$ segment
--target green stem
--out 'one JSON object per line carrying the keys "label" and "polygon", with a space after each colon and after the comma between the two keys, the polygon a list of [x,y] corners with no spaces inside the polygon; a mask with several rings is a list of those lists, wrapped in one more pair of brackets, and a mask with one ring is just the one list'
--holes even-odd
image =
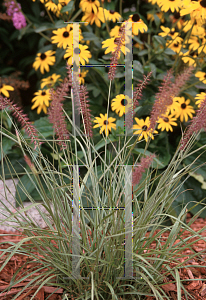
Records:
{"label": "green stem", "polygon": [[81,14],[82,10],[81,8],[80,8],[75,15],[71,18],[70,22],[72,22]]}
{"label": "green stem", "polygon": [[53,24],[55,24],[53,19],[49,11],[45,5],[45,8],[50,19]]}
{"label": "green stem", "polygon": [[120,0],[119,7],[119,12],[122,17],[122,0]]}

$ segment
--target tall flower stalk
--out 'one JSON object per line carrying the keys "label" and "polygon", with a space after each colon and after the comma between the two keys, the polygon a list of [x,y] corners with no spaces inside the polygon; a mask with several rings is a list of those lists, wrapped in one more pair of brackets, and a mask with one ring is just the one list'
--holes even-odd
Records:
{"label": "tall flower stalk", "polygon": [[0,95],[0,108],[1,110],[6,108],[7,107],[10,111],[11,109],[12,114],[16,119],[17,121],[21,123],[21,125],[26,132],[29,136],[31,139],[31,143],[32,141],[35,145],[35,149],[36,148],[38,140],[38,133],[36,129],[29,120],[27,114],[23,113],[23,109],[12,101]]}
{"label": "tall flower stalk", "polygon": [[197,134],[199,132],[203,129],[206,131],[206,95],[204,99],[201,103],[196,115],[192,120],[190,126],[187,128],[185,133],[181,141],[180,150],[185,150],[186,147],[191,136],[195,133]]}
{"label": "tall flower stalk", "polygon": [[63,113],[63,101],[64,101],[69,89],[69,82],[67,78],[65,78],[63,83],[55,90],[50,88],[50,92],[52,100],[51,104],[48,110],[48,117],[49,121],[53,124],[53,127],[58,137],[59,143],[59,144],[63,150],[67,147],[65,141],[69,139],[69,133],[67,129],[67,126],[64,114]]}
{"label": "tall flower stalk", "polygon": [[[82,114],[82,118],[85,128],[85,135],[86,133],[88,137],[92,138],[93,136],[92,126],[91,115],[91,111],[89,107],[88,94],[88,92],[86,86],[78,84],[78,78],[75,77],[73,73],[72,75],[72,66],[67,64],[68,84],[72,89],[75,97],[76,103],[78,110],[79,115],[80,113]],[[72,96],[72,100],[73,102],[73,98]]]}
{"label": "tall flower stalk", "polygon": [[111,62],[109,71],[108,76],[109,79],[112,80],[114,79],[116,70],[116,65],[117,65],[121,50],[121,48],[123,44],[125,41],[125,25],[124,23],[120,29],[120,34],[115,40],[115,42],[114,42],[117,46],[115,50],[112,54],[112,58],[110,58]]}
{"label": "tall flower stalk", "polygon": [[163,82],[159,89],[159,91],[156,95],[155,98],[155,102],[153,106],[152,113],[151,111],[150,125],[148,129],[149,131],[150,129],[154,130],[159,117],[160,117],[164,114],[165,114],[168,108],[173,102],[173,98],[177,96],[191,75],[193,70],[193,66],[188,68],[184,68],[186,69],[180,74],[176,77],[175,82],[172,82],[172,75],[173,71],[171,70],[168,71],[166,76],[164,77]]}

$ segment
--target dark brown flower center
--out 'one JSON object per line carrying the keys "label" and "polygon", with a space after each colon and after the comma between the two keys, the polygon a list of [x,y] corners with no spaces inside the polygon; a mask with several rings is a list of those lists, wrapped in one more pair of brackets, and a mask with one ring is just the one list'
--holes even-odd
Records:
{"label": "dark brown flower center", "polygon": [[200,5],[204,8],[206,8],[206,0],[202,0],[201,2],[200,0]]}
{"label": "dark brown flower center", "polygon": [[40,60],[45,60],[46,58],[46,54],[45,53],[41,53],[40,58],[42,59]]}
{"label": "dark brown flower center", "polygon": [[106,119],[104,122],[104,125],[110,124],[109,123]]}
{"label": "dark brown flower center", "polygon": [[113,10],[108,11],[112,14],[114,14],[116,12]]}
{"label": "dark brown flower center", "polygon": [[179,19],[180,18],[180,14],[181,13],[178,12],[174,13],[174,17],[175,19]]}
{"label": "dark brown flower center", "polygon": [[169,122],[169,118],[167,117],[163,117],[164,122]]}
{"label": "dark brown flower center", "polygon": [[132,21],[134,22],[138,22],[140,19],[139,15],[138,14],[134,14],[132,17]]}
{"label": "dark brown flower center", "polygon": [[75,54],[80,54],[80,49],[79,48],[75,48],[74,51]]}
{"label": "dark brown flower center", "polygon": [[118,44],[120,40],[120,38],[115,38],[114,41],[115,44]]}
{"label": "dark brown flower center", "polygon": [[42,96],[46,95],[46,92],[44,91],[43,90],[41,94]]}
{"label": "dark brown flower center", "polygon": [[204,77],[206,80],[206,74],[205,72]]}
{"label": "dark brown flower center", "polygon": [[129,103],[128,102],[126,99],[122,99],[121,101],[121,105],[124,106],[125,106]]}
{"label": "dark brown flower center", "polygon": [[176,0],[168,0],[172,2]]}
{"label": "dark brown flower center", "polygon": [[176,42],[174,45],[174,47],[178,47],[179,46],[179,42]]}
{"label": "dark brown flower center", "polygon": [[194,51],[189,54],[193,57],[196,55],[197,57],[197,53],[198,52]]}
{"label": "dark brown flower center", "polygon": [[175,31],[171,31],[170,34],[170,35],[174,35],[175,33]]}
{"label": "dark brown flower center", "polygon": [[69,33],[70,32],[66,31],[63,33],[63,37],[66,38],[69,36]]}
{"label": "dark brown flower center", "polygon": [[143,131],[147,131],[147,128],[149,128],[145,125],[143,125],[142,128]]}
{"label": "dark brown flower center", "polygon": [[181,106],[182,109],[185,109],[186,108],[186,104],[184,103],[182,103]]}

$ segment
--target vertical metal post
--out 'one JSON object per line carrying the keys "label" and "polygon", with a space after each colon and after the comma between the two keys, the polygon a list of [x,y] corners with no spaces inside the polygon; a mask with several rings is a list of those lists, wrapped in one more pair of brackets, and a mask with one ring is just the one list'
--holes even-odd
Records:
{"label": "vertical metal post", "polygon": [[[79,22],[77,23],[73,23],[73,65],[72,74],[73,82],[73,86],[75,85],[76,92],[77,91],[79,91],[80,87],[79,81],[80,67],[80,63],[79,58],[80,60],[79,53]],[[80,128],[80,115],[78,111],[78,107],[80,106],[80,100],[79,93],[73,93],[73,89],[72,91],[73,95],[72,108],[73,114],[72,112],[73,124],[74,124],[73,129],[73,134],[76,138],[76,126],[79,130]]]}
{"label": "vertical metal post", "polygon": [[73,209],[72,226],[72,276],[76,278],[80,278],[80,265],[77,266],[78,263],[80,258],[80,200],[79,179],[79,169],[78,165],[73,165],[73,198],[72,205]]}
{"label": "vertical metal post", "polygon": [[132,172],[132,165],[126,165],[125,168],[125,278],[129,278],[133,277],[133,267],[132,256],[133,252],[132,235],[133,234],[132,229],[133,231],[132,222]]}
{"label": "vertical metal post", "polygon": [[[131,111],[133,107],[133,100],[132,102],[133,96],[133,56],[132,31],[132,22],[126,22],[125,29],[125,46],[130,50],[127,53],[125,48],[125,96],[128,96],[131,101],[128,105]],[[126,135],[128,135],[132,136],[134,134],[130,132],[127,131],[132,128],[133,124],[133,116],[130,111],[125,112],[125,119]],[[125,105],[127,104],[127,100],[125,98]],[[129,126],[126,124],[130,124]]]}

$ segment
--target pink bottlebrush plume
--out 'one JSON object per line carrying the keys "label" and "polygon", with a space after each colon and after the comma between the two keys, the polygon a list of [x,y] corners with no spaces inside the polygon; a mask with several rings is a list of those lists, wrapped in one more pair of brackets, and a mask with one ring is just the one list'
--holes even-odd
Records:
{"label": "pink bottlebrush plume", "polygon": [[66,67],[67,70],[68,84],[71,88],[73,84],[73,82],[72,69],[72,65],[69,65],[67,62]]}
{"label": "pink bottlebrush plume", "polygon": [[74,99],[75,99],[78,111],[79,115],[81,110],[80,95],[80,86],[78,80],[79,80],[72,71],[71,65],[68,65],[68,63],[66,69],[67,67],[68,78],[68,82],[69,86],[73,89]]}
{"label": "pink bottlebrush plume", "polygon": [[111,62],[109,71],[108,76],[109,80],[113,80],[115,76],[116,68],[117,62],[118,64],[118,59],[120,54],[121,48],[125,40],[125,24],[123,24],[123,25],[120,29],[120,34],[115,40],[115,44],[117,44],[117,46],[115,50],[112,54],[112,58],[110,58]]}
{"label": "pink bottlebrush plume", "polygon": [[91,110],[89,109],[88,98],[88,92],[85,86],[81,85],[80,88],[80,96],[81,110],[82,112],[85,125],[86,135],[92,138],[93,136],[92,126],[91,117]]}
{"label": "pink bottlebrush plume", "polygon": [[138,100],[141,99],[142,95],[142,91],[148,83],[150,81],[150,77],[152,73],[152,72],[153,71],[149,72],[147,76],[144,75],[144,79],[143,80],[139,80],[139,82],[135,89],[133,96],[133,108],[132,105],[129,107],[128,108],[128,112],[129,116],[126,119],[126,127],[127,125],[130,129],[132,125],[133,116],[134,114],[134,110],[138,105],[139,107],[139,103]]}
{"label": "pink bottlebrush plume", "polygon": [[50,122],[51,124],[52,122],[56,135],[57,133],[58,139],[56,140],[64,140],[59,142],[60,147],[61,145],[61,149],[65,149],[67,147],[64,141],[69,139],[69,133],[67,129],[67,126],[63,112],[63,103],[61,103],[65,100],[65,96],[67,96],[67,94],[69,87],[68,80],[66,77],[63,82],[56,90],[56,92],[54,89],[50,89],[50,92],[52,100],[51,104],[48,110],[48,118]]}
{"label": "pink bottlebrush plume", "polygon": [[78,83],[78,78],[75,78],[72,74],[72,66],[67,64],[67,69],[69,84],[69,86],[71,86],[73,90],[75,100],[77,100],[77,106],[79,114],[82,112],[83,118],[84,120],[86,133],[88,137],[93,137],[92,127],[91,116],[91,110],[89,109],[88,98],[88,93],[86,87],[83,85],[80,86]]}
{"label": "pink bottlebrush plume", "polygon": [[25,113],[24,115],[22,108],[18,107],[16,103],[15,105],[10,99],[4,98],[4,97],[0,95],[0,109],[3,109],[7,107],[12,111],[12,115],[17,119],[17,121],[21,123],[21,125],[25,130],[31,139],[31,142],[34,142],[36,149],[38,138],[38,133],[34,126],[33,126],[29,120],[29,119]]}
{"label": "pink bottlebrush plume", "polygon": [[38,171],[36,169],[34,163],[31,162],[30,158],[26,155],[24,155],[24,159],[27,164],[31,170],[35,173]]}
{"label": "pink bottlebrush plume", "polygon": [[146,169],[148,169],[152,162],[155,157],[156,157],[155,154],[152,154],[146,157],[141,157],[140,164],[140,166],[139,167],[135,167],[134,172],[133,170],[133,175],[132,182],[133,186],[138,184],[142,177],[142,176]]}
{"label": "pink bottlebrush plume", "polygon": [[203,101],[202,101],[195,117],[190,121],[191,123],[189,127],[187,128],[186,132],[181,141],[181,143],[180,150],[184,150],[190,138],[194,132],[197,133],[202,129],[204,129],[206,132],[206,96]]}
{"label": "pink bottlebrush plume", "polygon": [[154,131],[156,123],[159,117],[167,111],[167,106],[171,105],[172,103],[172,98],[168,93],[169,86],[172,84],[171,77],[172,79],[172,70],[170,70],[166,73],[168,74],[163,78],[163,81],[160,87],[159,88],[159,92],[156,94],[155,99],[156,97],[151,114],[150,121],[150,125],[148,129],[148,130],[153,129]]}
{"label": "pink bottlebrush plume", "polygon": [[172,70],[169,70],[163,80],[163,82],[160,88],[159,87],[159,92],[157,93],[155,98],[156,98],[151,114],[150,123],[148,130],[152,129],[154,130],[159,117],[161,117],[161,115],[165,114],[167,110],[169,105],[173,104],[173,98],[179,95],[181,89],[185,84],[191,75],[194,68],[193,69],[193,66],[190,67],[185,69],[182,73],[177,76],[174,83],[173,83],[171,79],[172,77]]}

